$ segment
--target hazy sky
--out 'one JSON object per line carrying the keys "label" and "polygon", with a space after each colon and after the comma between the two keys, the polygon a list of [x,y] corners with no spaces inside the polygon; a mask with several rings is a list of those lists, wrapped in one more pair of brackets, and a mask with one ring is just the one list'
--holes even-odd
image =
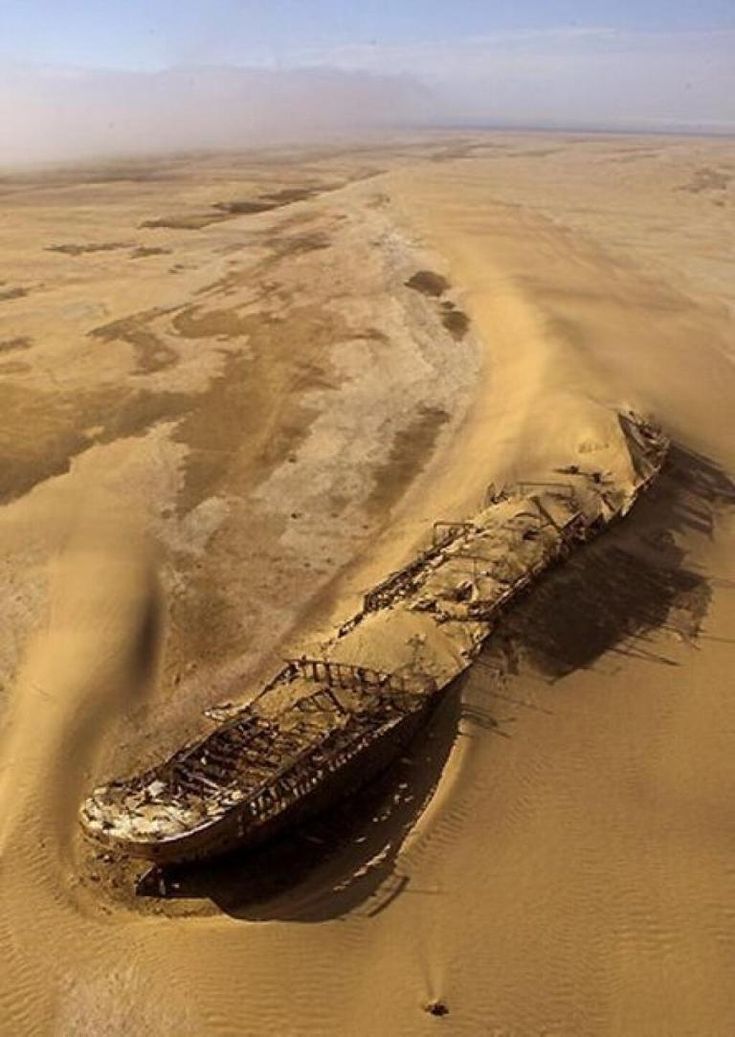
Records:
{"label": "hazy sky", "polygon": [[281,138],[319,131],[417,123],[582,126],[735,131],[735,0],[516,0],[509,2],[473,0],[97,0],[0,0],[0,161],[131,151],[157,143],[162,147],[237,145],[273,136]]}
{"label": "hazy sky", "polygon": [[9,57],[27,61],[139,69],[160,68],[183,62],[231,63],[298,62],[304,50],[333,47],[344,43],[383,46],[429,42],[450,45],[470,38],[505,31],[574,28],[616,28],[622,31],[670,32],[691,29],[735,28],[734,0],[701,0],[697,3],[674,0],[476,0],[268,0],[0,0],[0,49]]}

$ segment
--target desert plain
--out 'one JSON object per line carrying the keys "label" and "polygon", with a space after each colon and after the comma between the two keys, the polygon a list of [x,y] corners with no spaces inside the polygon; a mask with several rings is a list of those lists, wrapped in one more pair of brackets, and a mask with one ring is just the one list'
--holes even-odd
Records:
{"label": "desert plain", "polygon": [[[0,498],[2,757],[0,762],[1,1034],[267,1034],[724,1035],[734,1031],[733,938],[734,655],[735,145],[729,138],[473,132],[218,155],[201,154],[4,174],[0,179]],[[368,791],[288,839],[205,876],[191,896],[165,901],[133,896],[131,867],[81,839],[76,811],[94,783],[144,767],[207,727],[201,710],[225,700],[246,701],[283,658],[353,612],[365,590],[422,548],[436,519],[458,521],[475,512],[488,486],[544,478],[569,461],[614,454],[614,412],[629,406],[657,421],[674,442],[664,474],[630,517],[543,579],[511,613],[404,757]]]}

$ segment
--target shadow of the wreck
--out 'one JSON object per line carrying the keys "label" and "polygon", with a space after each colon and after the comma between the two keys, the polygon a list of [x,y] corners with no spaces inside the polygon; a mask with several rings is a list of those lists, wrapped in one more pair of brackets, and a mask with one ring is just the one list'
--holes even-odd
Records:
{"label": "shadow of the wreck", "polygon": [[[400,847],[433,794],[457,734],[461,707],[461,678],[452,683],[427,722],[393,764],[366,787],[318,817],[296,827],[266,845],[197,864],[169,867],[164,872],[169,897],[207,898],[232,917],[254,920],[320,921],[344,915],[369,899],[390,876]],[[398,894],[389,882],[388,899]],[[154,896],[157,892],[154,880],[149,889]]]}
{"label": "shadow of the wreck", "polygon": [[[675,445],[660,478],[628,517],[539,581],[501,623],[473,668],[473,685],[493,682],[493,674],[513,673],[527,667],[552,682],[579,668],[591,667],[606,652],[631,654],[657,665],[676,665],[648,642],[653,631],[668,626],[683,639],[696,639],[712,594],[706,574],[688,565],[680,534],[693,531],[711,537],[718,509],[735,504],[735,484],[716,463]],[[403,842],[433,794],[464,718],[478,738],[490,733],[511,737],[494,715],[493,696],[484,703],[462,701],[463,677],[451,684],[438,708],[398,761],[369,786],[329,812],[264,847],[193,866],[168,869],[165,875],[171,896],[211,899],[225,913],[240,919],[318,921],[339,917],[359,907],[372,916],[410,889],[410,878],[398,871],[397,858]],[[528,707],[545,711],[537,702]]]}
{"label": "shadow of the wreck", "polygon": [[694,640],[698,635],[712,595],[707,575],[688,563],[681,534],[693,531],[711,538],[717,511],[735,503],[735,483],[715,463],[675,444],[659,479],[639,502],[629,516],[540,580],[502,621],[482,655],[482,663],[498,672],[515,673],[524,665],[553,681],[575,670],[592,666],[606,651],[632,655],[658,665],[676,665],[668,657],[652,647],[650,633],[666,626],[681,640]]}

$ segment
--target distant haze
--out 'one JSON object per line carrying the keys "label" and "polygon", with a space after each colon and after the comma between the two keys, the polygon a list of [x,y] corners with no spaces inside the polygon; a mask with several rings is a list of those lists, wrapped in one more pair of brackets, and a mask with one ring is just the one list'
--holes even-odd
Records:
{"label": "distant haze", "polygon": [[314,139],[332,132],[398,126],[424,117],[429,108],[426,90],[411,79],[327,68],[281,71],[228,68],[175,69],[153,72],[49,69],[19,70],[0,76],[0,165],[6,165],[193,149],[213,149]]}
{"label": "distant haze", "polygon": [[332,133],[419,126],[476,125],[735,132],[735,29],[644,31],[568,27],[496,32],[443,42],[375,42],[292,48],[276,62],[265,57],[251,67],[224,65],[122,70],[6,62],[0,72],[0,165],[184,149],[238,147],[318,138]]}

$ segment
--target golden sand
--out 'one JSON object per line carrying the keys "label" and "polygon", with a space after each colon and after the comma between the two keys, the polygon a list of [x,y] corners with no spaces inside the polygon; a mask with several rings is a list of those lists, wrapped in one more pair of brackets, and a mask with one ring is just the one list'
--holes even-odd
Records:
{"label": "golden sand", "polygon": [[[730,807],[734,791],[732,679],[733,404],[732,143],[699,139],[489,135],[463,140],[408,142],[371,151],[172,162],[150,178],[89,171],[4,183],[0,284],[0,401],[3,417],[0,541],[6,635],[0,660],[7,697],[0,777],[0,929],[5,967],[0,986],[2,1034],[423,1034],[440,1025],[460,1034],[729,1034],[735,1026],[729,975],[733,951]],[[256,857],[198,901],[135,902],[77,837],[75,810],[91,784],[152,759],[198,728],[200,708],[255,686],[277,657],[351,613],[362,592],[422,545],[435,519],[456,519],[474,511],[488,483],[535,478],[609,443],[612,411],[627,405],[652,415],[677,442],[668,475],[627,521],[543,582],[511,616],[406,760],[347,817],[308,832],[304,842]],[[421,269],[446,277],[449,301],[471,320],[464,338],[447,329],[440,299],[404,284]],[[242,206],[280,189],[285,204],[255,213]],[[435,998],[450,1010],[442,1021],[422,1009]]]}

